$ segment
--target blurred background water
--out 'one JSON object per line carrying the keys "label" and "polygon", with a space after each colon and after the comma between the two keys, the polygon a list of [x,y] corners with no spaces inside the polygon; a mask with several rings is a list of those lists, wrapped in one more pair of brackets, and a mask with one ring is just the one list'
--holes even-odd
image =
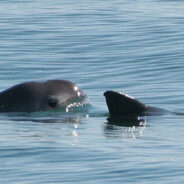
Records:
{"label": "blurred background water", "polygon": [[146,117],[144,121],[145,126],[133,127],[128,127],[109,124],[106,116],[101,114],[108,112],[102,92],[111,89],[127,93],[150,105],[178,112],[184,112],[184,64],[183,60],[184,56],[184,1],[161,0],[137,0],[133,1],[119,0],[110,1],[84,0],[55,0],[51,1],[47,0],[0,0],[0,91],[18,83],[33,80],[43,81],[49,79],[63,79],[70,80],[78,84],[89,97],[91,106],[91,115],[80,113],[69,113],[63,117],[61,113],[42,113],[36,119],[30,115],[25,117],[0,115],[0,183],[16,184],[59,183],[140,183],[184,183],[184,146],[183,142],[184,120],[183,116],[170,115]]}

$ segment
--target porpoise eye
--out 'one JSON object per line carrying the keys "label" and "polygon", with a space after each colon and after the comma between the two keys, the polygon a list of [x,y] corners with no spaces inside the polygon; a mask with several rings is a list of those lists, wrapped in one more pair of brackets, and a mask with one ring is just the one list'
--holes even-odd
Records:
{"label": "porpoise eye", "polygon": [[52,99],[49,99],[48,104],[51,108],[56,108],[58,104],[58,100],[54,98],[50,98]]}

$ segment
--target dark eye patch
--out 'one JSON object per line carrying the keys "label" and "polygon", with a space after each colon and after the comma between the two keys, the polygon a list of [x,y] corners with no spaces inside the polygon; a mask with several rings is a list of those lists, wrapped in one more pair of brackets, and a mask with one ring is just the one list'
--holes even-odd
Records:
{"label": "dark eye patch", "polygon": [[58,99],[52,98],[48,100],[48,105],[52,108],[56,108],[58,104]]}

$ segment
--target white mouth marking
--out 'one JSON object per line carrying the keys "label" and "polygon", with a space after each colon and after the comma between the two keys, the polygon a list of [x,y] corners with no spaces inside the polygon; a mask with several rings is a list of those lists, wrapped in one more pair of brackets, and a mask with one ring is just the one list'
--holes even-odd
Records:
{"label": "white mouth marking", "polygon": [[[84,98],[80,100],[82,101],[75,102],[70,104],[66,106],[66,112],[68,112],[72,111],[73,108],[82,106],[82,107],[86,105],[87,103],[88,105],[89,100],[87,96],[83,97],[82,95],[80,98]],[[80,94],[81,96],[81,93]]]}

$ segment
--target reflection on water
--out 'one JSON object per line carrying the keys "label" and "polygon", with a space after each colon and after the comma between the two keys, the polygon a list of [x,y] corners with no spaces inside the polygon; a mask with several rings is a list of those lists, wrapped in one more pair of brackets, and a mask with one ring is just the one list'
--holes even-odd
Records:
{"label": "reflection on water", "polygon": [[25,116],[9,116],[8,118],[14,121],[30,121],[40,123],[66,123],[71,124],[82,123],[82,122],[84,119],[84,115],[79,113],[80,114],[68,113],[62,113],[62,111],[60,115],[52,113],[52,116],[50,113],[49,117],[47,113],[47,116],[44,116],[44,115],[40,113],[42,115],[36,116],[37,115],[33,116],[34,115],[28,116],[29,115]]}
{"label": "reflection on water", "polygon": [[146,115],[145,117],[133,116],[129,115],[131,116],[115,117],[110,117],[106,120],[108,120],[108,125],[124,126],[126,127],[141,126],[145,126],[146,124]]}
{"label": "reflection on water", "polygon": [[105,135],[108,137],[120,137],[124,139],[127,138],[135,138],[143,136],[143,131],[145,130],[146,126],[146,115],[145,117],[133,116],[126,116],[124,117],[112,117],[108,118],[104,129]]}

